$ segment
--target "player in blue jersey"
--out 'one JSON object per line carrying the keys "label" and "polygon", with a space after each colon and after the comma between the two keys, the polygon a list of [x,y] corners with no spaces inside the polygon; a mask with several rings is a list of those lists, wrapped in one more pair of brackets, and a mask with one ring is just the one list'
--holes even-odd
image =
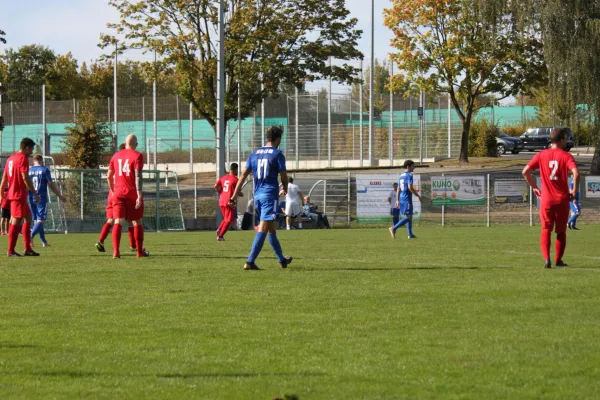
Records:
{"label": "player in blue jersey", "polygon": [[279,190],[278,176],[281,176],[282,189],[284,196],[287,192],[288,186],[285,157],[278,147],[280,145],[283,132],[282,128],[273,126],[266,131],[267,145],[255,151],[249,158],[230,201],[231,206],[235,206],[236,201],[247,178],[251,172],[254,178],[254,192],[255,212],[260,217],[260,221],[250,254],[244,267],[245,270],[259,270],[255,262],[262,248],[267,235],[272,247],[282,268],[286,268],[292,261],[292,257],[284,257],[279,240],[276,235],[276,223],[279,212],[278,208]]}
{"label": "player in blue jersey", "polygon": [[47,215],[48,197],[48,188],[57,195],[60,200],[64,202],[66,201],[65,197],[62,195],[53,181],[49,169],[43,165],[43,156],[36,153],[33,157],[33,166],[29,170],[28,175],[33,184],[34,188],[40,199],[37,205],[34,201],[34,197],[33,193],[29,192],[29,203],[31,210],[34,223],[31,234],[32,242],[34,237],[39,234],[43,247],[49,246],[46,239],[43,225],[46,220]]}
{"label": "player in blue jersey", "polygon": [[416,238],[412,231],[413,204],[412,199],[413,193],[421,202],[421,198],[417,191],[413,185],[413,177],[412,173],[415,167],[415,163],[411,160],[406,160],[404,164],[405,172],[400,175],[395,206],[400,208],[400,215],[404,217],[397,223],[393,227],[389,228],[392,238],[395,238],[395,234],[397,229],[405,225],[407,226],[408,238],[412,239]]}
{"label": "player in blue jersey", "polygon": [[[577,220],[581,214],[580,196],[580,192],[578,190],[576,194],[570,202],[571,216],[568,222],[568,228],[574,230],[580,230],[576,226]],[[573,187],[574,185],[572,180],[569,185],[569,188],[572,193]]]}

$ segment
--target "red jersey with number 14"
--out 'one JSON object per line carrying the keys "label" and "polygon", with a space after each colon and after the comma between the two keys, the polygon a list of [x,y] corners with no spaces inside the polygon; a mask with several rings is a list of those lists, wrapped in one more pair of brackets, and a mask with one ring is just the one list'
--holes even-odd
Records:
{"label": "red jersey with number 14", "polygon": [[564,203],[569,201],[569,191],[568,174],[571,169],[577,168],[577,165],[572,155],[566,151],[558,148],[552,148],[542,151],[535,155],[528,165],[533,170],[539,169],[542,183],[541,192],[542,192],[541,201],[542,205],[555,205]]}
{"label": "red jersey with number 14", "polygon": [[17,152],[8,158],[6,162],[4,173],[7,177],[9,187],[7,196],[9,200],[17,200],[19,201],[26,200],[28,195],[28,190],[23,177],[23,173],[27,174],[29,170],[29,161],[27,156],[20,152]]}
{"label": "red jersey with number 14", "polygon": [[224,176],[219,179],[218,183],[221,187],[219,202],[219,206],[227,206],[238,182],[238,177],[229,174]]}
{"label": "red jersey with number 14", "polygon": [[144,162],[142,153],[136,151],[131,149],[125,149],[114,154],[109,165],[109,170],[114,171],[114,196],[121,198],[137,196],[137,192],[135,180],[137,174],[142,172]]}

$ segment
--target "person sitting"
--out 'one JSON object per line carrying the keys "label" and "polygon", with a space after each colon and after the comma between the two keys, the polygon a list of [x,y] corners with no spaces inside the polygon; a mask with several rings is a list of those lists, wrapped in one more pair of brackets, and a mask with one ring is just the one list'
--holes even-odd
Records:
{"label": "person sitting", "polygon": [[248,202],[247,208],[243,216],[241,225],[241,229],[244,230],[252,230],[252,228],[254,224],[254,200],[250,199]]}
{"label": "person sitting", "polygon": [[306,196],[304,199],[303,215],[310,218],[313,224],[318,227],[322,229],[323,227],[330,230],[330,225],[327,216],[323,213],[318,210],[318,206],[310,201],[310,197]]}

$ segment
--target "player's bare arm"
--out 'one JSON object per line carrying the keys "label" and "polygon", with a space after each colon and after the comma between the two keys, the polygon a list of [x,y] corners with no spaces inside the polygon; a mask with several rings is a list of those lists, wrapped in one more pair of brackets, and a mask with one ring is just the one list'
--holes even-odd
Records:
{"label": "player's bare arm", "polygon": [[283,190],[283,195],[287,194],[289,179],[286,171],[281,171],[280,173]]}
{"label": "player's bare arm", "polygon": [[6,174],[3,174],[1,183],[0,184],[0,200],[1,200],[6,189],[7,183],[7,181]]}
{"label": "player's bare arm", "polygon": [[136,170],[135,173],[135,178],[136,188],[137,192],[136,209],[138,209],[142,206],[143,196],[143,182],[142,171],[140,170]]}
{"label": "player's bare arm", "polygon": [[107,178],[109,187],[111,193],[114,192],[114,176],[115,172],[113,170],[109,170],[107,174]]}
{"label": "player's bare arm", "polygon": [[241,176],[232,195],[230,202],[231,204],[235,204],[237,198],[240,194],[242,188],[251,171],[250,169],[244,168]]}
{"label": "player's bare arm", "polygon": [[539,199],[541,196],[541,192],[533,178],[532,173],[533,171],[528,165],[523,168],[522,174],[526,180],[528,184],[532,187],[534,193]]}
{"label": "player's bare arm", "polygon": [[26,185],[28,189],[34,196],[35,202],[36,204],[40,202],[40,200],[39,196],[35,190],[34,186],[29,177],[28,173],[24,172],[22,174],[23,180]]}
{"label": "player's bare arm", "polygon": [[66,202],[66,198],[61,194],[58,188],[54,182],[53,181],[49,181],[48,184],[48,186],[51,190],[62,202]]}
{"label": "player's bare arm", "polygon": [[414,186],[411,183],[410,185],[409,183],[408,188],[411,192],[416,197],[418,198],[421,203],[421,198]]}
{"label": "player's bare arm", "polygon": [[571,173],[573,176],[573,188],[570,192],[571,195],[574,202],[579,190],[580,176],[578,168],[573,168],[572,170],[571,168]]}
{"label": "player's bare arm", "polygon": [[222,190],[222,185],[221,187],[220,181],[219,182],[218,180],[214,186],[215,192],[220,194]]}

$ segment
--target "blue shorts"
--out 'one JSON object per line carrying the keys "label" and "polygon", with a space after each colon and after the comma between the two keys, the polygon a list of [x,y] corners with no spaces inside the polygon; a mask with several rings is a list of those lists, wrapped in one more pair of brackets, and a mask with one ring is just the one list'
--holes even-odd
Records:
{"label": "blue shorts", "polygon": [[40,220],[45,221],[47,218],[47,211],[48,201],[40,198],[40,202],[37,204],[34,203],[34,199],[30,199],[29,202],[32,215],[32,219],[33,221]]}
{"label": "blue shorts", "polygon": [[581,207],[579,203],[576,203],[570,202],[570,208],[572,213],[575,214],[579,214],[581,211]]}
{"label": "blue shorts", "polygon": [[401,202],[400,205],[400,214],[403,215],[408,216],[412,216],[413,214],[413,206],[412,202]]}
{"label": "blue shorts", "polygon": [[256,214],[260,221],[273,221],[277,220],[278,214],[281,212],[278,208],[279,202],[278,198],[266,197],[262,198],[260,197],[255,199],[255,206]]}
{"label": "blue shorts", "polygon": [[390,215],[395,216],[399,216],[400,214],[400,208],[391,208]]}

